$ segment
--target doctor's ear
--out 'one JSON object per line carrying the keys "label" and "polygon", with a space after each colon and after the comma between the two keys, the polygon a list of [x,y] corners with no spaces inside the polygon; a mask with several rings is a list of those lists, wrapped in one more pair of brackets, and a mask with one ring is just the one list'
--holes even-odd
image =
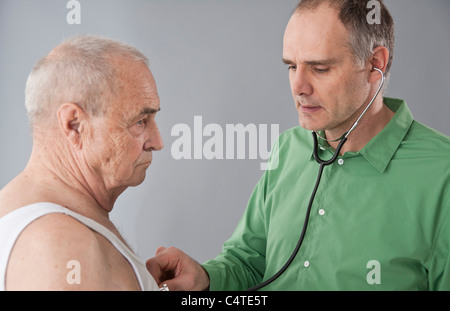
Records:
{"label": "doctor's ear", "polygon": [[59,127],[64,135],[72,145],[78,148],[81,148],[82,144],[81,134],[84,129],[83,126],[83,121],[86,117],[85,113],[82,108],[78,105],[74,103],[65,103],[61,105],[57,112],[57,115],[59,123]]}
{"label": "doctor's ear", "polygon": [[[389,52],[387,48],[383,46],[379,46],[374,49],[374,51],[370,60],[370,64],[371,68],[376,68],[380,70],[385,74],[386,70],[389,60]],[[369,82],[373,82],[377,81],[381,78],[380,73],[376,70],[372,69],[370,73]]]}

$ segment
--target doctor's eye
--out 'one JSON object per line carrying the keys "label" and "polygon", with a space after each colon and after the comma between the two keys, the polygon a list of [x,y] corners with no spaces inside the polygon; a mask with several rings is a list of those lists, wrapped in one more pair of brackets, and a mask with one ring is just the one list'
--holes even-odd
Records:
{"label": "doctor's eye", "polygon": [[291,65],[289,66],[288,67],[288,71],[295,71],[296,70],[296,66],[295,65]]}
{"label": "doctor's eye", "polygon": [[315,68],[314,70],[318,73],[325,73],[329,71],[329,68]]}

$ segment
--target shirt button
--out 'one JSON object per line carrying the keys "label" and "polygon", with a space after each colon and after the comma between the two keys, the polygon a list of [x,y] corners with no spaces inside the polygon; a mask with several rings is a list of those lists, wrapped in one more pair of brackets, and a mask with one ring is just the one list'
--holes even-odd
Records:
{"label": "shirt button", "polygon": [[320,209],[319,211],[319,215],[323,216],[325,214],[325,210],[324,209]]}
{"label": "shirt button", "polygon": [[338,162],[339,165],[343,165],[344,164],[344,160],[341,158],[339,158],[337,162]]}
{"label": "shirt button", "polygon": [[310,266],[310,262],[309,261],[305,261],[304,263],[304,267],[307,268]]}

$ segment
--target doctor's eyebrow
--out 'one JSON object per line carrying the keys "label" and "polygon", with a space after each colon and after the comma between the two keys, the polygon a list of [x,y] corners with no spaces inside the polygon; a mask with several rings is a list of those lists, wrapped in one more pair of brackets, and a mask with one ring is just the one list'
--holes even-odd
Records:
{"label": "doctor's eyebrow", "polygon": [[[316,60],[312,60],[301,62],[306,65],[319,66],[327,66],[332,65],[337,63],[339,61],[335,58],[329,58],[331,59]],[[294,65],[295,63],[294,61],[284,58],[282,58],[283,63],[287,65]]]}
{"label": "doctor's eyebrow", "polygon": [[283,57],[282,60],[283,63],[287,65],[291,65],[295,63],[294,62]]}

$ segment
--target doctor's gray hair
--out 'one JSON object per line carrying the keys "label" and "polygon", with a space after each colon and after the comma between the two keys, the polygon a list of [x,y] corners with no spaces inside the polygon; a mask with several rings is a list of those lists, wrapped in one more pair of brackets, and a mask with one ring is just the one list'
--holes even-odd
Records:
{"label": "doctor's gray hair", "polygon": [[339,18],[349,32],[350,36],[350,46],[353,54],[358,64],[363,64],[369,59],[372,54],[374,49],[379,46],[383,46],[387,48],[389,52],[389,60],[385,72],[387,77],[392,63],[394,52],[394,22],[392,17],[382,0],[375,1],[380,7],[380,23],[369,23],[367,17],[371,10],[370,7],[368,9],[369,0],[301,0],[294,12],[299,12],[306,9],[313,10],[323,3],[327,3],[331,7],[337,9]]}
{"label": "doctor's gray hair", "polygon": [[72,38],[64,42],[51,51],[48,55],[38,61],[32,69],[27,80],[25,94],[25,104],[31,125],[56,117],[56,112],[59,106],[65,103],[74,103],[78,105],[85,111],[95,116],[101,115],[105,113],[109,103],[118,92],[118,73],[113,63],[114,59],[120,58],[143,63],[148,66],[148,59],[139,51],[130,45],[103,37],[91,35],[80,35]]}

